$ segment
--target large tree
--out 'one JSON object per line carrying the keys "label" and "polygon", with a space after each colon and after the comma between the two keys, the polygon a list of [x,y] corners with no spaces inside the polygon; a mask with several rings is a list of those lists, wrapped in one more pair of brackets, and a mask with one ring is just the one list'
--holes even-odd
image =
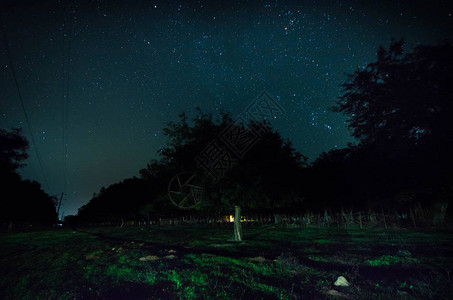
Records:
{"label": "large tree", "polygon": [[243,127],[239,131],[251,130],[258,125],[262,133],[255,145],[246,152],[243,158],[239,159],[231,170],[227,172],[219,184],[222,191],[222,204],[235,208],[235,223],[234,240],[241,240],[240,223],[240,209],[271,212],[277,217],[280,211],[291,212],[301,210],[301,200],[306,189],[304,177],[307,158],[294,149],[291,142],[282,138],[280,134],[265,123],[258,124],[253,122],[246,125],[236,124]]}
{"label": "large tree", "polygon": [[2,194],[0,202],[0,221],[8,221],[12,223],[17,221],[22,222],[53,222],[57,220],[56,210],[52,198],[42,190],[40,185],[37,181],[22,180],[20,176],[17,172],[18,168],[24,165],[24,160],[28,157],[27,153],[28,143],[24,136],[21,136],[21,129],[13,129],[10,131],[0,129],[0,189]]}
{"label": "large tree", "polygon": [[415,145],[430,141],[442,142],[446,145],[452,146],[453,126],[453,71],[453,46],[447,42],[434,46],[417,46],[412,52],[404,53],[403,48],[404,42],[392,40],[388,51],[380,46],[377,53],[377,61],[369,64],[364,70],[359,69],[349,76],[347,82],[342,85],[344,92],[337,103],[336,109],[349,117],[348,123],[354,137],[365,143],[384,140],[393,141],[399,140],[403,142]]}
{"label": "large tree", "polygon": [[17,168],[23,165],[23,161],[28,157],[27,150],[29,145],[27,140],[21,134],[21,129],[14,128],[9,132],[3,129],[0,129],[0,168],[1,174],[5,174],[11,172],[15,172]]}
{"label": "large tree", "polygon": [[[222,114],[220,120],[214,121],[211,115],[199,112],[190,125],[184,113],[180,117],[180,121],[169,125],[164,131],[169,139],[168,147],[162,151],[163,161],[172,169],[182,171],[195,170],[204,175],[202,180],[205,190],[205,196],[202,202],[195,208],[219,212],[235,210],[235,225],[234,236],[235,240],[241,240],[240,217],[241,207],[247,209],[274,210],[279,207],[288,208],[300,198],[301,176],[302,168],[306,163],[306,158],[295,150],[290,141],[284,139],[266,123],[260,123],[252,122],[248,124],[235,124],[229,114]],[[245,146],[247,150],[240,153],[237,147]],[[240,141],[241,145],[231,144]],[[233,140],[226,140],[233,136]]]}
{"label": "large tree", "polygon": [[362,172],[370,176],[363,176],[380,183],[373,185],[396,193],[398,188],[406,193],[417,195],[414,199],[429,202],[436,198],[447,201],[452,198],[453,174],[453,104],[453,45],[447,41],[434,46],[424,45],[417,46],[410,52],[404,50],[404,42],[392,40],[388,50],[380,47],[377,52],[377,61],[369,64],[363,69],[359,69],[349,75],[347,80],[343,85],[343,93],[334,109],[349,117],[347,121],[352,133],[360,142],[354,152],[356,165],[363,164]]}

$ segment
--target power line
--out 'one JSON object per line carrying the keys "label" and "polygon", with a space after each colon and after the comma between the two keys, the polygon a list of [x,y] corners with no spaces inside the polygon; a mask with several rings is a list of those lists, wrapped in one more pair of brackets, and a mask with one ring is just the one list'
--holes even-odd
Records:
{"label": "power line", "polygon": [[64,28],[63,33],[63,41],[62,45],[63,59],[62,69],[63,81],[63,103],[62,126],[62,150],[63,158],[62,156],[63,162],[63,191],[62,196],[60,199],[60,204],[62,199],[63,195],[66,191],[67,180],[66,175],[67,161],[66,156],[67,158],[67,148],[66,137],[67,137],[66,133],[67,129],[66,128],[67,120],[66,115],[67,117],[66,83],[65,79],[66,73],[66,66],[67,62],[66,55],[66,31],[67,21],[66,6],[63,2],[63,17],[64,19],[63,24]]}
{"label": "power line", "polygon": [[[67,171],[68,141],[68,123],[69,113],[68,106],[70,86],[70,67],[72,59],[71,58],[71,42],[74,26],[74,10],[73,12],[70,2],[67,6],[63,3],[64,24],[63,37],[63,48],[62,46],[63,54],[63,68],[62,73],[65,80],[63,82],[63,114],[62,119],[63,123],[62,127],[63,131],[63,135],[62,139],[63,145],[63,191],[62,195],[66,193],[67,187]],[[72,11],[72,15],[68,17],[69,12],[67,11]]]}
{"label": "power line", "polygon": [[0,12],[0,26],[2,30],[3,34],[3,39],[5,46],[6,53],[11,67],[11,71],[15,84],[17,90],[21,105],[25,118],[30,135],[32,144],[35,151],[35,154],[37,158],[40,169],[42,173],[44,183],[50,194],[51,192],[50,187],[48,183],[47,178],[45,174],[42,162],[34,136],[32,129],[24,103],[22,95],[20,89],[15,71],[15,69],[10,51],[9,46],[9,41],[7,35],[6,28],[2,20],[1,11]]}

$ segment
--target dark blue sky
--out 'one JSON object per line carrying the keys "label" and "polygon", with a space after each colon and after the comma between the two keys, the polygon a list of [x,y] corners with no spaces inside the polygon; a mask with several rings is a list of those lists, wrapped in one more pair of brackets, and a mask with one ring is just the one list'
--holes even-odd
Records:
{"label": "dark blue sky", "polygon": [[[66,177],[66,195],[62,210],[71,215],[102,187],[135,175],[153,158],[157,158],[157,150],[166,143],[161,131],[168,121],[174,121],[181,111],[193,115],[197,106],[207,113],[224,109],[238,116],[263,89],[272,95],[286,111],[286,115],[272,123],[284,136],[292,140],[297,150],[313,160],[323,151],[343,147],[352,140],[341,115],[329,111],[340,92],[339,85],[346,80],[346,75],[376,59],[376,48],[381,45],[387,47],[393,38],[406,40],[406,51],[418,44],[432,44],[452,37],[453,10],[448,1],[324,1],[317,2],[261,1],[176,1],[169,4],[164,1],[68,1],[11,1],[3,6],[1,14],[10,43],[10,49],[18,81],[42,163],[40,168],[32,144],[29,150],[28,165],[21,170],[23,177],[39,181],[48,194],[63,192]],[[23,127],[25,136],[31,140],[14,82],[4,45],[0,50],[0,128]],[[67,123],[64,116],[65,109],[64,92],[67,76],[62,65],[70,52],[69,96],[67,100]],[[67,124],[67,172],[64,176],[63,124]]]}

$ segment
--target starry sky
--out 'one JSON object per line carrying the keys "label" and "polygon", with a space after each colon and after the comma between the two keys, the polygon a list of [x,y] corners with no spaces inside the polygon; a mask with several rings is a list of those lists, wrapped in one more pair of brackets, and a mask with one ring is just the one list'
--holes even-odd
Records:
{"label": "starry sky", "polygon": [[[353,141],[342,116],[329,110],[341,92],[340,84],[346,80],[346,75],[376,60],[376,50],[381,45],[387,48],[392,38],[405,38],[407,51],[419,44],[433,44],[452,37],[453,5],[446,1],[170,1],[86,1],[79,0],[53,1],[3,1],[1,15],[7,35],[13,66],[9,61],[4,41],[0,50],[0,128],[22,127],[27,140],[31,139],[11,70],[14,66],[35,143],[30,145],[28,164],[19,171],[24,178],[37,180],[50,195],[66,192],[61,211],[67,215],[76,213],[100,188],[138,174],[166,143],[161,129],[170,121],[175,121],[182,111],[193,117],[198,106],[205,112],[215,113],[222,109],[238,116],[264,89],[287,111],[283,117],[272,121],[272,125],[286,138],[291,139],[296,149],[313,160],[324,151],[345,146]],[[40,165],[35,149],[41,160]]]}

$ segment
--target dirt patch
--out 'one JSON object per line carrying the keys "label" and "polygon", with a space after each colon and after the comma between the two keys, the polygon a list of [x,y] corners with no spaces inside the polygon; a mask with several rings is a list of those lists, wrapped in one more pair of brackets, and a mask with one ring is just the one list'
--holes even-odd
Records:
{"label": "dirt patch", "polygon": [[261,263],[267,261],[264,257],[260,256],[251,258],[249,259],[254,262],[259,262]]}
{"label": "dirt patch", "polygon": [[147,256],[139,258],[139,261],[153,261],[161,259],[157,256],[150,255],[148,256]]}
{"label": "dirt patch", "polygon": [[85,255],[85,260],[94,260],[100,258],[96,255],[87,255],[86,257]]}
{"label": "dirt patch", "polygon": [[348,299],[349,297],[345,294],[336,290],[332,289],[327,291],[324,294],[327,296],[337,298],[341,298]]}

